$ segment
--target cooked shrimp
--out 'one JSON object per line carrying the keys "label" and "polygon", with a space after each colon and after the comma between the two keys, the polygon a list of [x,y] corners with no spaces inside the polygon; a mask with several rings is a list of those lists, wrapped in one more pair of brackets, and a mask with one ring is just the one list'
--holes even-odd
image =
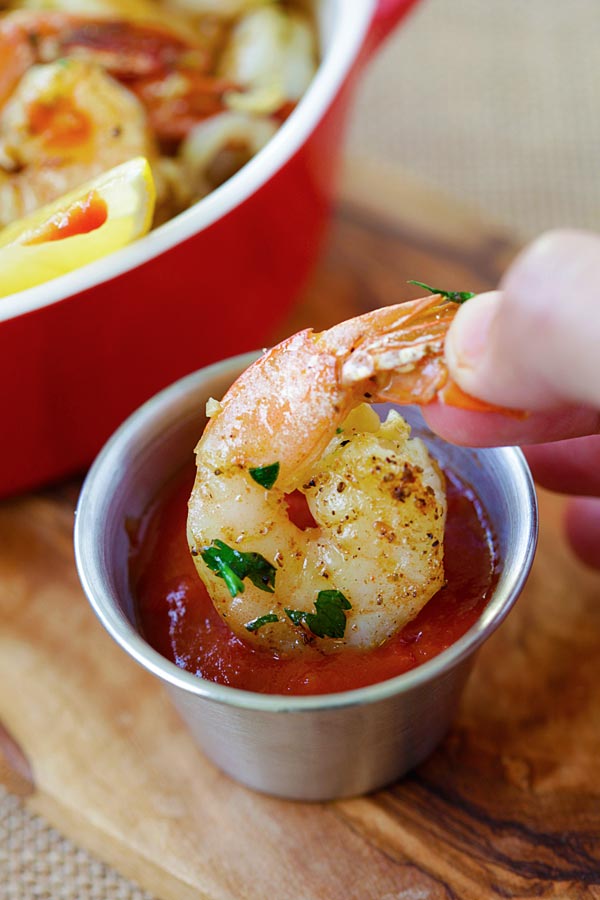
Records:
{"label": "cooked shrimp", "polygon": [[272,3],[274,0],[165,0],[165,4],[178,10],[182,10],[193,15],[202,15],[213,14],[232,18],[252,9]]}
{"label": "cooked shrimp", "polygon": [[204,196],[225,180],[265,146],[277,131],[277,125],[270,119],[257,116],[251,116],[241,113],[225,112],[210,118],[196,126],[184,140],[180,149],[179,156],[186,176],[186,181],[195,197]]}
{"label": "cooked shrimp", "polygon": [[96,65],[73,59],[34,67],[28,70],[0,114],[0,224],[5,225],[47,203],[93,177],[133,157],[146,156],[151,162],[156,154],[144,110],[138,99]]}
{"label": "cooked shrimp", "polygon": [[29,67],[36,63],[51,62],[64,58],[74,58],[96,63],[117,79],[141,100],[147,111],[150,123],[158,139],[168,141],[181,139],[197,122],[224,109],[223,94],[235,88],[234,82],[210,74],[214,69],[223,38],[220,28],[212,29],[202,38],[202,31],[187,39],[172,26],[111,17],[108,10],[98,17],[71,14],[59,11],[42,12],[19,10],[0,19],[0,106],[9,97]]}
{"label": "cooked shrimp", "polygon": [[225,94],[224,100],[228,107],[237,111],[269,115],[297,102],[306,90],[315,73],[317,65],[317,53],[314,32],[307,17],[300,12],[271,5],[246,13],[235,25],[218,71],[223,77],[240,86],[241,90],[232,90]]}
{"label": "cooked shrimp", "polygon": [[172,10],[166,8],[154,0],[19,0],[11,5],[22,10],[41,12],[59,12],[91,18],[108,18],[117,21],[126,20],[144,25],[157,25],[188,38],[193,37],[194,29],[188,17],[182,12],[173,17]]}
{"label": "cooked shrimp", "polygon": [[[110,154],[126,147],[125,130],[133,145],[130,156],[143,154],[150,157],[157,190],[155,225],[173,216],[233,174],[268,141],[298,100],[316,69],[316,46],[309,19],[303,14],[268,0],[22,0],[0,19],[0,199],[0,224],[24,213],[64,191],[83,181],[129,157]],[[25,100],[38,90],[47,91],[37,65],[57,63],[65,59],[95,66],[101,104],[96,112],[95,97],[89,96],[85,112],[93,126],[98,119],[98,154],[89,170],[81,166],[88,144],[78,146],[74,132],[68,153],[42,138],[29,121]],[[76,94],[69,85],[61,87],[55,77],[56,91],[64,90],[66,98],[60,108],[62,129]],[[126,90],[133,116],[107,131],[105,127],[126,104]],[[79,149],[77,166],[70,156]],[[120,94],[111,77],[123,87]]]}
{"label": "cooked shrimp", "polygon": [[[443,536],[446,508],[443,475],[421,441],[408,438],[408,427],[396,413],[381,424],[371,409],[353,411],[362,402],[427,403],[437,396],[467,406],[470,399],[451,389],[443,355],[443,339],[458,306],[438,295],[364,314],[318,334],[306,329],[268,351],[237,379],[220,403],[212,402],[210,421],[196,449],[197,475],[189,506],[188,537],[195,564],[219,612],[237,635],[257,645],[285,654],[312,644],[327,652],[345,645],[364,649],[378,645],[414,617],[443,584]],[[304,530],[290,518],[287,502],[294,491],[304,495],[313,520]]]}

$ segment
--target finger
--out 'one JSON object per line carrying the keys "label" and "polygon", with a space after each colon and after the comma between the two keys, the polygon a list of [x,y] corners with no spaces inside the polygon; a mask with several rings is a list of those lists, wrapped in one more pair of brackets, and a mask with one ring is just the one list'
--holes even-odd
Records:
{"label": "finger", "polygon": [[600,359],[597,349],[600,345],[600,237],[583,232],[563,231],[545,234],[527,248],[508,269],[498,291],[481,295],[463,304],[450,328],[446,343],[446,354],[451,376],[467,393],[499,405],[536,411],[569,405],[587,405],[600,408]]}
{"label": "finger", "polygon": [[600,569],[600,500],[596,498],[588,498],[578,497],[569,501],[565,514],[565,522],[567,537],[575,553],[581,561],[594,568]]}
{"label": "finger", "polygon": [[475,412],[455,408],[439,403],[433,403],[423,408],[423,415],[430,428],[446,440],[459,445],[475,447],[533,444],[562,440],[600,432],[600,413],[595,410],[579,407],[565,408],[550,412],[535,412],[523,419],[497,413]]}
{"label": "finger", "polygon": [[526,456],[536,482],[542,486],[556,492],[600,497],[600,435],[593,436],[522,448]]}

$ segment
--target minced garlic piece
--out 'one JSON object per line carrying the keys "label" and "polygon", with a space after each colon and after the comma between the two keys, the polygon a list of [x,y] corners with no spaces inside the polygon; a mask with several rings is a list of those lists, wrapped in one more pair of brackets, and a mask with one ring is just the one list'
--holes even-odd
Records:
{"label": "minced garlic piece", "polygon": [[212,418],[222,411],[221,402],[211,397],[208,400],[206,404],[206,415],[208,418]]}

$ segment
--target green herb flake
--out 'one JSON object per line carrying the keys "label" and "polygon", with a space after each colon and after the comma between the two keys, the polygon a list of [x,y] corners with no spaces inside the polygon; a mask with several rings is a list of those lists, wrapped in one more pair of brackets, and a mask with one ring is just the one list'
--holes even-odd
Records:
{"label": "green herb flake", "polygon": [[268,490],[272,488],[278,477],[280,469],[279,461],[275,463],[259,467],[251,468],[248,470],[250,475],[256,483]]}
{"label": "green herb flake", "polygon": [[319,637],[344,638],[346,623],[346,616],[344,611],[352,608],[350,603],[340,591],[334,590],[319,591],[315,605],[316,613],[308,613],[301,610],[284,609],[286,613],[295,626],[304,622],[311,632]]}
{"label": "green herb flake", "polygon": [[270,623],[278,622],[279,620],[277,614],[266,614],[255,619],[245,624],[245,628],[250,632],[255,632],[264,625]]}
{"label": "green herb flake", "polygon": [[438,294],[453,302],[461,304],[475,296],[475,293],[471,292],[463,292],[457,291],[451,292],[434,288],[422,282],[413,280],[409,280],[407,283],[421,287],[433,294]]}
{"label": "green herb flake", "polygon": [[202,548],[201,555],[203,560],[209,568],[225,581],[230,594],[234,598],[245,589],[243,582],[244,578],[249,578],[256,587],[268,593],[273,593],[276,573],[275,567],[260,554],[253,552],[244,553],[231,548],[222,541],[214,540],[210,546]]}
{"label": "green herb flake", "polygon": [[337,427],[336,430],[336,434],[342,434],[344,430],[343,428],[339,427]]}
{"label": "green herb flake", "polygon": [[301,625],[302,621],[306,615],[311,615],[299,610],[292,610],[286,608],[285,612],[292,621],[294,625]]}

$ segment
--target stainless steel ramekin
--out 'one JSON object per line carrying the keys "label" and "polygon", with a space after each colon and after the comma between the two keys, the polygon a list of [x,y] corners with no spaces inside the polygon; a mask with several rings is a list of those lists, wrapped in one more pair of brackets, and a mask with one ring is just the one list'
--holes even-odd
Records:
{"label": "stainless steel ramekin", "polygon": [[163,484],[188,460],[205,423],[204,408],[208,397],[219,397],[257,354],[248,354],[207,367],[169,387],[145,404],[120,427],[94,462],[83,487],[76,516],[75,543],[77,566],[83,587],[99,619],[122,648],[163,683],[204,753],[228,774],[256,790],[287,798],[316,801],[361,794],[389,784],[425,758],[447,731],[476,652],[506,616],[522,588],[533,560],[537,534],[537,507],[533,483],[522,454],[516,449],[471,450],[450,445],[427,432],[418,410],[403,410],[415,431],[425,438],[440,462],[474,486],[491,519],[503,562],[501,576],[490,602],[475,625],[451,647],[414,670],[387,681],[344,693],[299,697],[258,694],[208,682],[178,668],[151,648],[136,631],[133,595],[129,585],[127,520],[142,515]]}

